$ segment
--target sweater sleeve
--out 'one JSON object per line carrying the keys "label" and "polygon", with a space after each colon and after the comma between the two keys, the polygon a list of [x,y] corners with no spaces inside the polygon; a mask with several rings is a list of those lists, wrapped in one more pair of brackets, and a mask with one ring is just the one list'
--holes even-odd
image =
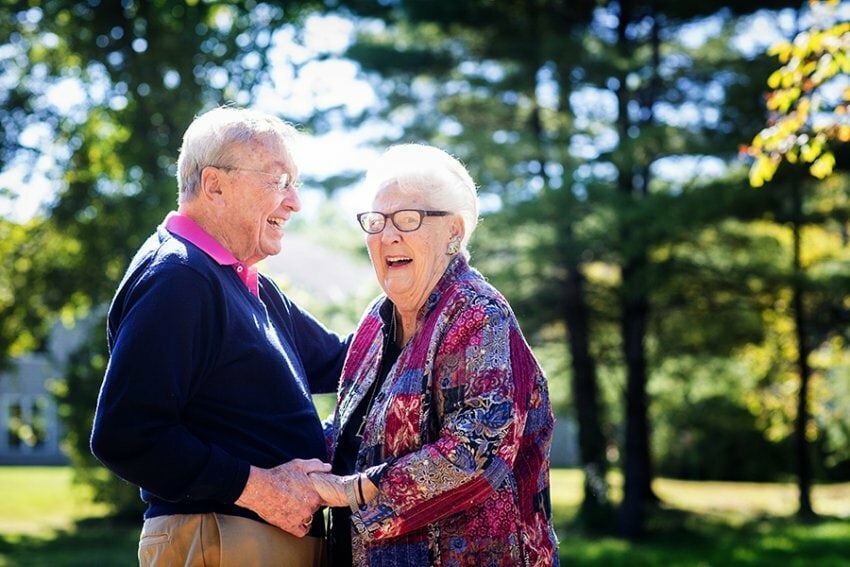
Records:
{"label": "sweater sleeve", "polygon": [[[527,413],[526,389],[516,383],[511,361],[511,317],[505,306],[487,300],[462,308],[443,338],[433,366],[431,380],[435,394],[431,409],[439,426],[438,438],[432,443],[390,461],[380,475],[380,495],[352,517],[356,528],[369,538],[395,537],[457,513],[484,501],[501,485],[509,474],[520,445],[520,436]],[[387,417],[387,429],[391,428],[395,420],[392,408]],[[404,412],[404,406],[396,401],[398,411]]]}
{"label": "sweater sleeve", "polygon": [[311,392],[316,394],[325,393],[337,393],[342,368],[352,336],[343,337],[329,330],[309,313],[293,303],[290,312],[294,330],[295,340]]}
{"label": "sweater sleeve", "polygon": [[352,336],[343,337],[327,328],[310,313],[299,306],[287,297],[269,277],[261,275],[261,293],[267,293],[266,297],[271,307],[280,311],[281,315],[279,319],[286,328],[286,332],[297,349],[299,358],[303,366],[310,391],[312,394],[336,393],[344,361]]}
{"label": "sweater sleeve", "polygon": [[247,481],[250,464],[233,457],[209,440],[200,438],[185,426],[182,419],[187,403],[220,349],[225,314],[213,291],[212,284],[191,268],[164,264],[146,272],[137,281],[127,283],[111,307],[118,315],[110,315],[112,343],[111,356],[98,401],[91,440],[91,451],[116,474],[165,500],[210,499],[229,503],[237,500]]}

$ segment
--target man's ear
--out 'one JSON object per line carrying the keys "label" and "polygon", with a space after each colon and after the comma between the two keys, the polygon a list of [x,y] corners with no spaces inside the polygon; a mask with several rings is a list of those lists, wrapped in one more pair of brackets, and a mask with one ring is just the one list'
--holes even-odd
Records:
{"label": "man's ear", "polygon": [[205,199],[211,201],[215,201],[221,198],[223,192],[222,187],[224,171],[218,168],[209,166],[204,168],[201,173],[201,180],[200,195]]}

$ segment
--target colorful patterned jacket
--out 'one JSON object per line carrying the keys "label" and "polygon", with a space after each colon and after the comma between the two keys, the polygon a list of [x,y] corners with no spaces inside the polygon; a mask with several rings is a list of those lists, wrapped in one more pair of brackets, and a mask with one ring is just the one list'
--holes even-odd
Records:
{"label": "colorful patterned jacket", "polygon": [[[390,371],[366,419],[365,433],[357,458],[357,469],[379,479],[380,495],[352,516],[354,565],[444,566],[455,565],[558,566],[557,543],[551,522],[549,491],[549,454],[554,421],[544,374],[528,346],[506,299],[460,256],[454,259],[418,315],[417,330]],[[376,377],[383,348],[380,309],[388,299],[382,296],[367,311],[357,330],[343,370],[330,450],[335,447],[337,434]]]}

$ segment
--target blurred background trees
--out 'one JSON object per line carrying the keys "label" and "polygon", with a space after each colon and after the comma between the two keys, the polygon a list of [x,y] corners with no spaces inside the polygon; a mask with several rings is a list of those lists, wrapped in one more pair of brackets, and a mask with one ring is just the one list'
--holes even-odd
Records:
{"label": "blurred background trees", "polygon": [[[42,348],[57,315],[70,323],[97,310],[100,317],[136,248],[176,203],[176,158],[183,131],[200,110],[229,102],[250,103],[252,88],[267,78],[272,31],[296,15],[271,6],[245,2],[225,5],[178,1],[126,3],[106,7],[95,1],[5,2],[2,29],[4,59],[2,91],[2,166],[24,171],[23,186],[13,188],[21,194],[38,171],[45,175],[55,191],[44,212],[20,224],[4,220],[4,247],[10,244],[2,280],[0,352],[5,356]],[[135,490],[106,476],[88,451],[88,437],[95,400],[106,362],[101,323],[94,338],[73,355],[66,381],[55,386],[70,431],[68,448],[81,479],[97,484],[99,498],[131,512],[140,508]]]}
{"label": "blurred background trees", "polygon": [[[359,127],[379,132],[378,147],[397,141],[426,141],[461,157],[480,186],[483,221],[473,241],[473,263],[507,295],[547,372],[560,415],[577,420],[585,483],[580,525],[636,538],[644,530],[643,513],[657,502],[650,485],[655,474],[693,479],[774,480],[798,478],[803,514],[811,482],[850,478],[850,358],[847,353],[850,196],[847,173],[847,30],[840,7],[798,2],[484,1],[286,2],[286,9],[259,2],[124,2],[120,10],[106,10],[96,0],[8,3],[0,34],[4,63],[0,85],[0,167],[47,176],[55,197],[32,218],[0,220],[0,246],[7,260],[0,268],[0,353],[4,358],[43,347],[55,318],[71,321],[102,312],[134,250],[176,202],[174,170],[181,134],[194,115],[217,104],[259,105],[274,66],[291,66],[293,81],[306,63],[303,54],[274,49],[282,32],[299,44],[311,14],[349,19],[355,32],[344,55],[372,87],[376,102],[352,115],[334,106],[299,115],[281,115],[315,133]],[[69,447],[78,471],[120,509],[134,509],[136,491],[104,474],[87,453],[88,428],[106,357],[101,324],[77,354],[56,389],[70,427]],[[782,126],[794,107],[764,92],[797,84],[801,94],[817,85],[821,103],[805,131]],[[826,49],[834,60],[816,80],[780,67],[798,59],[798,69],[822,60]],[[625,491],[615,513],[606,480],[609,468],[623,470]],[[328,193],[358,178],[356,171],[313,183]],[[780,131],[786,138],[773,140],[787,162],[768,174],[764,163],[779,164],[769,141]],[[806,168],[826,154],[832,167],[816,178]],[[26,191],[26,185],[2,188],[7,199]],[[750,188],[759,175],[764,187]]]}

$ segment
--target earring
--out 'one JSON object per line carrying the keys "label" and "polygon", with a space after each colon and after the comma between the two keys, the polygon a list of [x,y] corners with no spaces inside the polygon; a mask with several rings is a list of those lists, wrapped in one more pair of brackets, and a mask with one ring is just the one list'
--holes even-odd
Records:
{"label": "earring", "polygon": [[447,249],[447,255],[453,256],[457,254],[460,250],[460,242],[458,239],[454,239],[449,242]]}

